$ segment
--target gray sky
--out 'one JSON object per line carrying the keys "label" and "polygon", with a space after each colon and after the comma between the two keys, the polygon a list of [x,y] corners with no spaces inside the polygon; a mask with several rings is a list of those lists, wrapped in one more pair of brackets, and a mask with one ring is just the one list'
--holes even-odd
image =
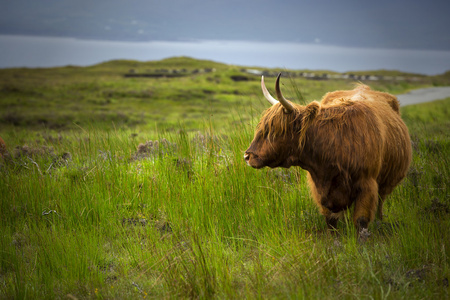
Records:
{"label": "gray sky", "polygon": [[207,40],[228,40],[313,43],[342,46],[378,48],[450,50],[450,0],[379,0],[375,1],[357,0],[232,0],[225,1],[211,0],[41,0],[0,0],[0,34],[72,37],[88,39],[132,41],[146,41],[163,40],[174,41]]}

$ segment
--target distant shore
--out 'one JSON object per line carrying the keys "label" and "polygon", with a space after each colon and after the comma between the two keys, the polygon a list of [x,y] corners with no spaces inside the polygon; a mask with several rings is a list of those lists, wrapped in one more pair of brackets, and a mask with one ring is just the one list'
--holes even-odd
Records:
{"label": "distant shore", "polygon": [[71,65],[78,66],[88,66],[111,60],[124,59],[143,61],[151,61],[176,56],[188,56],[194,58],[211,60],[233,65],[269,68],[283,68],[293,70],[328,70],[342,73],[381,69],[428,75],[438,75],[450,70],[450,51],[385,49],[377,49],[333,46],[321,44],[278,43],[210,40],[177,42],[171,41],[131,42],[85,40],[70,38],[0,35],[0,68],[33,67],[54,67]]}

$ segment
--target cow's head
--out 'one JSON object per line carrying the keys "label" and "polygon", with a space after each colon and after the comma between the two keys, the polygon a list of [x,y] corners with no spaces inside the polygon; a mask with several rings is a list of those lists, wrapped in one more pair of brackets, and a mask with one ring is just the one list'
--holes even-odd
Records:
{"label": "cow's head", "polygon": [[263,76],[261,81],[261,85],[264,97],[273,105],[265,111],[256,129],[254,138],[249,148],[245,151],[244,158],[248,165],[256,168],[271,167],[269,168],[282,167],[288,168],[299,163],[299,152],[302,148],[305,133],[307,126],[321,108],[316,101],[305,107],[292,103],[282,96],[279,83],[281,73],[277,78],[276,83],[276,89],[277,99],[272,97],[265,86]]}

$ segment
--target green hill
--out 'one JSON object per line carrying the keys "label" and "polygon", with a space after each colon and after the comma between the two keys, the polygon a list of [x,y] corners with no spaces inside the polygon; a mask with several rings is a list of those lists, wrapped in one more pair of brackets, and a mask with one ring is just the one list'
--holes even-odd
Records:
{"label": "green hill", "polygon": [[[301,94],[309,101],[321,98],[323,94],[330,90],[351,88],[355,79],[351,78],[330,79],[323,76],[312,78],[302,77],[302,71],[275,69],[255,69],[184,57],[175,57],[162,60],[144,62],[124,60],[114,60],[87,67],[30,68],[0,69],[0,125],[9,127],[46,128],[62,130],[95,123],[97,124],[146,128],[176,128],[181,121],[189,129],[195,130],[202,127],[205,122],[222,127],[237,121],[248,121],[255,112],[259,113],[267,106],[261,95],[259,71],[275,74],[281,71],[288,72],[283,78],[284,90],[287,96],[295,100]],[[423,77],[418,81],[408,80],[408,74],[391,72],[390,75],[403,75],[402,80],[389,80],[367,81],[373,88],[394,93],[400,93],[418,87],[428,86],[436,82],[447,85],[450,80],[447,74],[439,77]],[[274,79],[266,78],[270,90],[274,85]],[[326,71],[320,71],[316,74],[322,74]]]}

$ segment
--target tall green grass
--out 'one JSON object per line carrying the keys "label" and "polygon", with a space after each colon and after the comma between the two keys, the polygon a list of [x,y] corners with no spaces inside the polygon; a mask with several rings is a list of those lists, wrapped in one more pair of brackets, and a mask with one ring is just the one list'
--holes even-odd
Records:
{"label": "tall green grass", "polygon": [[414,159],[409,176],[386,201],[384,222],[374,222],[369,228],[372,234],[366,244],[358,244],[350,216],[340,222],[337,238],[328,234],[322,217],[312,202],[305,181],[305,172],[296,168],[254,170],[244,163],[242,156],[253,136],[253,126],[237,120],[232,129],[224,130],[207,124],[201,132],[186,131],[181,124],[178,131],[145,133],[133,129],[99,128],[94,125],[63,132],[33,132],[17,129],[1,132],[2,137],[8,142],[10,153],[0,161],[0,298],[30,299],[79,298],[129,298],[286,298],[315,299],[343,298],[404,299],[444,299],[449,297],[450,201],[448,193],[450,149],[448,131],[448,100],[427,109],[443,111],[447,107],[445,115],[437,120],[417,117],[416,111],[426,110],[425,106],[405,107],[403,113],[414,141]]}

